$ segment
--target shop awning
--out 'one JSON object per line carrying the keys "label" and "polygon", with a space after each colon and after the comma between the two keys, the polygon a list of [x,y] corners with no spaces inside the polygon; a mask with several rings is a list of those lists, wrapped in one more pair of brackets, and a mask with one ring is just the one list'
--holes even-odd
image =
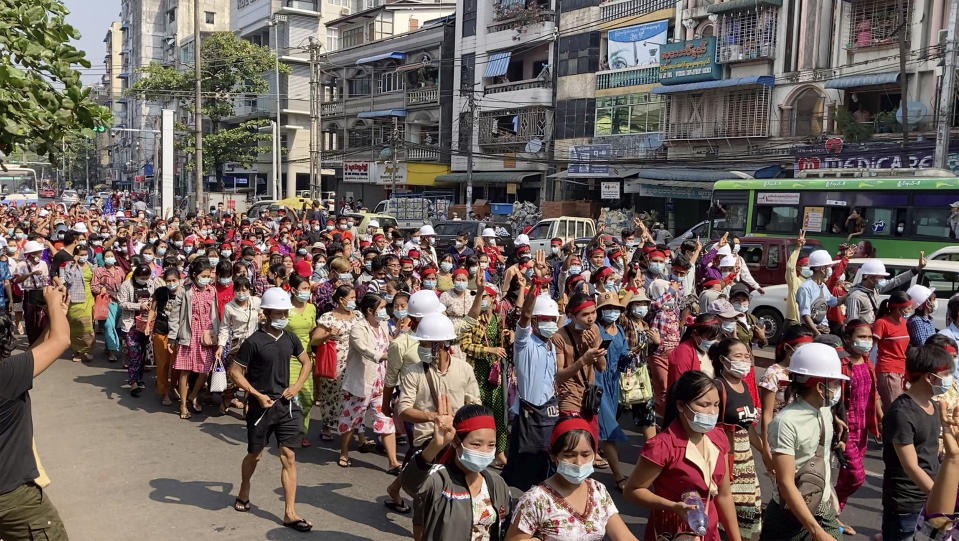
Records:
{"label": "shop awning", "polygon": [[[543,173],[539,171],[504,171],[502,172],[473,172],[472,179],[474,184],[496,184],[519,183],[523,182],[527,177],[539,176]],[[452,173],[444,175],[438,175],[435,180],[438,183],[456,183],[461,184],[467,182],[467,173]]]}
{"label": "shop awning", "polygon": [[549,176],[550,178],[559,179],[565,179],[569,178],[576,179],[601,178],[619,179],[631,177],[639,173],[641,169],[637,167],[620,166],[612,165],[609,168],[609,175],[596,175],[592,177],[581,175],[568,176],[568,171],[563,171]]}
{"label": "shop awning", "polygon": [[394,51],[394,52],[385,53],[361,58],[356,61],[356,65],[366,64],[388,59],[405,60],[406,54],[402,52],[398,52]]}
{"label": "shop awning", "polygon": [[871,74],[852,75],[829,80],[825,81],[824,88],[830,89],[842,89],[869,86],[873,86],[899,83],[900,79],[900,72],[896,71]]}
{"label": "shop awning", "polygon": [[665,197],[681,199],[691,199],[706,200],[710,199],[714,183],[719,180],[741,178],[775,178],[781,173],[781,166],[764,164],[743,164],[739,166],[734,165],[726,169],[703,169],[672,167],[639,169],[637,178],[624,181],[624,193],[636,193],[648,197]]}
{"label": "shop awning", "polygon": [[725,2],[717,3],[706,6],[706,13],[721,13],[733,11],[740,11],[750,9],[754,9],[763,6],[782,7],[782,0],[726,0]]}
{"label": "shop awning", "polygon": [[357,116],[359,118],[370,118],[393,117],[406,117],[406,110],[400,109],[387,109],[384,110],[360,112]]}
{"label": "shop awning", "polygon": [[511,55],[510,51],[492,53],[489,57],[484,73],[484,77],[495,77],[504,75],[507,71]]}
{"label": "shop awning", "polygon": [[663,85],[652,88],[651,92],[654,94],[665,94],[698,90],[733,87],[762,85],[765,86],[773,86],[775,82],[774,76],[750,76],[746,77],[724,79],[713,81],[705,81],[672,85]]}

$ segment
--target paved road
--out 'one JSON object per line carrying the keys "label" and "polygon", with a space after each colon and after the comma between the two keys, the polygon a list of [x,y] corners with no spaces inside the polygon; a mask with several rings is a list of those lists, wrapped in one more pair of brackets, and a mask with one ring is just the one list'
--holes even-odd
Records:
{"label": "paved road", "polygon": [[[279,481],[280,465],[275,452],[265,455],[253,479],[252,513],[242,515],[231,508],[239,483],[239,463],[246,450],[243,423],[233,416],[197,415],[184,422],[149,393],[133,399],[122,386],[126,374],[121,364],[107,364],[98,343],[96,361],[87,367],[62,358],[36,381],[32,393],[37,445],[53,483],[48,489],[74,540],[187,539],[253,539],[288,540],[321,537],[343,541],[408,539],[412,535],[409,517],[385,512],[383,487],[392,479],[385,473],[386,459],[382,455],[352,453],[354,467],[345,470],[336,465],[336,449],[325,442],[297,453],[299,467],[298,512],[315,524],[313,533],[306,536],[280,526],[283,510]],[[871,474],[843,517],[863,535],[877,532],[881,465],[877,459],[879,449],[871,449],[866,467]],[[614,494],[615,501],[634,533],[641,537],[645,512]],[[625,462],[634,463],[641,443],[627,420],[631,442],[620,451]],[[607,470],[595,476],[602,481],[613,484]],[[765,498],[771,493],[768,479],[762,481]]]}

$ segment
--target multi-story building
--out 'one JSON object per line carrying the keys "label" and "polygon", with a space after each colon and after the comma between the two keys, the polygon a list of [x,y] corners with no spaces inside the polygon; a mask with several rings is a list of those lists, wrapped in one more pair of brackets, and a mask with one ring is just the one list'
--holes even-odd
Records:
{"label": "multi-story building", "polygon": [[[431,20],[431,16],[452,12],[453,6],[426,4],[427,9],[400,10],[390,16],[396,25],[401,21],[410,31],[337,51],[324,57],[322,119],[323,165],[335,175],[324,177],[323,189],[335,191],[338,196],[363,200],[371,207],[388,193],[425,193],[452,196],[454,187],[435,184],[437,177],[449,173],[451,133],[453,110],[454,20],[452,16]],[[379,13],[366,19],[374,22],[382,19],[396,3],[375,8]],[[359,21],[346,21],[351,27]]]}
{"label": "multi-story building", "polygon": [[[105,48],[104,66],[105,72],[101,79],[101,83],[105,100],[103,105],[109,108],[113,116],[115,124],[124,121],[126,114],[126,99],[123,95],[123,81],[120,77],[122,66],[122,57],[121,53],[123,40],[120,21],[114,21],[110,26],[104,38]],[[123,163],[119,161],[120,153],[116,152],[111,132],[107,131],[98,136],[98,148],[99,152],[98,165],[100,170],[99,178],[110,184],[119,178],[118,174],[123,169]]]}
{"label": "multi-story building", "polygon": [[[539,201],[549,169],[548,160],[554,136],[553,115],[554,93],[552,70],[557,69],[555,7],[554,0],[458,0],[456,27],[456,68],[454,72],[453,136],[456,144],[452,162],[453,173],[440,179],[465,186],[471,178],[473,187],[472,198],[501,202],[518,199]],[[576,55],[586,55],[587,51],[574,51]],[[468,174],[470,162],[473,170]]]}

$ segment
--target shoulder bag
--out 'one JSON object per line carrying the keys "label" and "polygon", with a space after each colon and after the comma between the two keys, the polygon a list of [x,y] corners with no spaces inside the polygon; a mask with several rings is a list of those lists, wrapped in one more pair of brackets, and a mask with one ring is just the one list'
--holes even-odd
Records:
{"label": "shoulder bag", "polygon": [[825,473],[827,467],[824,456],[825,446],[825,429],[819,412],[820,436],[815,455],[806,462],[795,474],[795,484],[810,512],[815,516],[821,516],[823,494],[826,489]]}
{"label": "shoulder bag", "polygon": [[[581,405],[581,415],[587,420],[591,419],[599,412],[604,389],[594,384],[589,382],[587,367],[583,366],[580,371],[583,377],[584,390]],[[580,349],[568,328],[565,328],[566,333],[573,347],[574,353],[578,354]]]}

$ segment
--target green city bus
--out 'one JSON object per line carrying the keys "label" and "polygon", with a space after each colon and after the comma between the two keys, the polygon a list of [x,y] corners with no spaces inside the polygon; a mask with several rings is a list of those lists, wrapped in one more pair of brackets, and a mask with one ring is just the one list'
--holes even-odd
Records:
{"label": "green city bus", "polygon": [[710,216],[714,219],[723,219],[720,234],[725,231],[741,236],[795,237],[801,229],[805,229],[807,239],[816,239],[833,254],[840,244],[847,243],[847,237],[860,229],[862,234],[852,236],[848,243],[870,242],[875,249],[877,256],[888,258],[916,258],[922,249],[927,255],[945,246],[959,244],[959,177],[918,177],[878,178],[857,178],[735,179],[715,182]]}

